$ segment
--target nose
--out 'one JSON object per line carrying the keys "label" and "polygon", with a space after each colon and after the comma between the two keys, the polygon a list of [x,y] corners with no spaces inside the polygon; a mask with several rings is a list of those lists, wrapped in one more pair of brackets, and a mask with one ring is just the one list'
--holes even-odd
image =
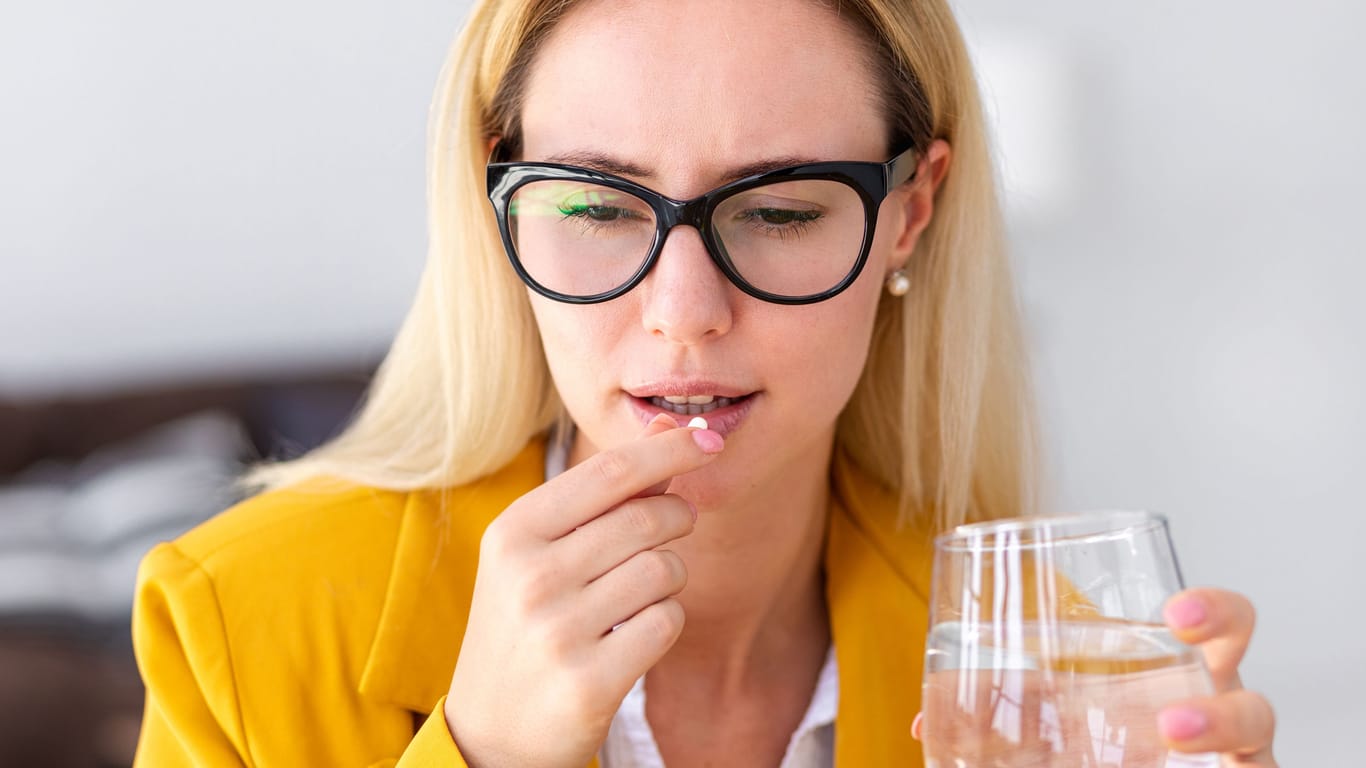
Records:
{"label": "nose", "polygon": [[728,333],[732,323],[733,287],[711,259],[698,231],[691,226],[679,225],[669,232],[658,258],[650,273],[636,290],[642,294],[642,324],[651,335],[683,345],[690,345]]}

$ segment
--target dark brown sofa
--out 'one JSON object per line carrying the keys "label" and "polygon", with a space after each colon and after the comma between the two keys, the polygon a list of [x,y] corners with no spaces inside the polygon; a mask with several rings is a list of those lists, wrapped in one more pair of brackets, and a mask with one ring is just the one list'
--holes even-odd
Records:
{"label": "dark brown sofa", "polygon": [[[110,447],[137,443],[139,437],[196,414],[211,413],[239,422],[245,439],[235,459],[239,467],[262,457],[289,457],[320,443],[336,431],[354,410],[373,368],[365,368],[312,374],[159,386],[94,396],[0,401],[0,490],[42,482],[45,488],[59,487],[64,478],[75,484],[118,469],[119,451]],[[126,609],[103,613],[73,610],[62,602],[42,603],[44,571],[30,572],[19,566],[20,580],[34,579],[33,584],[12,584],[8,594],[32,585],[39,599],[0,608],[0,766],[52,766],[77,768],[130,765],[141,714],[142,690],[133,660]],[[32,557],[13,532],[6,543],[4,523],[20,518],[19,505],[0,496],[0,556]],[[114,585],[117,593],[131,599],[132,583]],[[22,510],[33,528],[34,508]],[[79,558],[85,550],[75,546],[68,555]],[[181,529],[193,521],[174,521]]]}

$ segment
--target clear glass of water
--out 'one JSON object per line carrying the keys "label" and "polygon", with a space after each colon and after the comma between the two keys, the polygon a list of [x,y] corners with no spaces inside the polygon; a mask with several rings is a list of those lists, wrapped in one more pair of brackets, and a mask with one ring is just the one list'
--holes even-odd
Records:
{"label": "clear glass of water", "polygon": [[1200,652],[1174,639],[1161,619],[1164,602],[1184,587],[1165,518],[1146,512],[1104,512],[1053,518],[1021,518],[961,526],[937,538],[923,692],[923,744],[928,768],[1218,768],[1218,756],[1169,753],[1158,732],[1158,711],[1176,700],[1213,693]]}

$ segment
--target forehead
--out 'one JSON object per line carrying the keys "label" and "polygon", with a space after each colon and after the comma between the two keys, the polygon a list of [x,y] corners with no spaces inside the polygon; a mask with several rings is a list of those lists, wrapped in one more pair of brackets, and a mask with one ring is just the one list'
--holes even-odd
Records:
{"label": "forehead", "polygon": [[558,24],[533,60],[521,117],[526,159],[593,150],[649,168],[651,175],[683,185],[706,185],[708,170],[739,166],[766,157],[885,160],[887,129],[861,35],[822,4],[810,0],[629,2],[593,0],[575,6]]}

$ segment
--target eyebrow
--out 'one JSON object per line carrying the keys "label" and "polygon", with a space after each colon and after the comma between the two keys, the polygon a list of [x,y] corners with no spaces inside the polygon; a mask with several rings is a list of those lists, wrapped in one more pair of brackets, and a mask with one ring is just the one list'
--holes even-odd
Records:
{"label": "eyebrow", "polygon": [[[545,162],[572,165],[621,176],[626,176],[647,179],[655,179],[655,173],[644,167],[601,152],[576,150],[551,155]],[[816,158],[796,156],[780,156],[766,159],[727,169],[720,175],[722,181],[727,182],[791,166],[822,162]]]}

